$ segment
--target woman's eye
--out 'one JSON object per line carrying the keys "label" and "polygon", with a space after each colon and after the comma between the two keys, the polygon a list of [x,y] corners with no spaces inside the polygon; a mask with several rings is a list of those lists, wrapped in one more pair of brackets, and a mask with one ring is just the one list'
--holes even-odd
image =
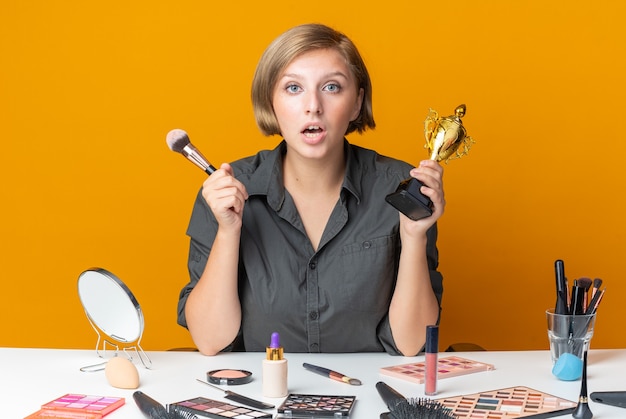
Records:
{"label": "woman's eye", "polygon": [[289,93],[296,93],[300,91],[300,87],[292,84],[293,85],[288,85],[286,89]]}
{"label": "woman's eye", "polygon": [[339,92],[341,89],[340,85],[333,83],[332,83],[325,86],[324,89],[325,90],[329,92],[334,93]]}

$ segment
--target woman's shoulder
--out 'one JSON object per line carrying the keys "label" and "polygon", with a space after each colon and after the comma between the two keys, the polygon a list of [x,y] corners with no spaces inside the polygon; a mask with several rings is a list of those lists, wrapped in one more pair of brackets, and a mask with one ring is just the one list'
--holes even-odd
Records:
{"label": "woman's shoulder", "polygon": [[361,170],[380,172],[386,172],[394,176],[406,177],[407,174],[414,166],[402,160],[381,154],[375,150],[352,144],[349,145],[351,151],[350,153],[355,163],[359,166]]}
{"label": "woman's shoulder", "polygon": [[273,150],[259,150],[256,154],[238,159],[230,163],[233,168],[236,177],[241,177],[239,176],[247,177],[259,172],[271,172],[280,153],[280,145]]}

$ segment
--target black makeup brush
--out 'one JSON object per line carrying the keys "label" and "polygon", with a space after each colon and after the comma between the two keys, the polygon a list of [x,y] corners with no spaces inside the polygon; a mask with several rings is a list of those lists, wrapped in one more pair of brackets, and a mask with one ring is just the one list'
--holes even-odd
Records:
{"label": "black makeup brush", "polygon": [[587,387],[587,351],[585,351],[583,355],[583,366],[581,388],[578,405],[572,415],[576,419],[591,419],[593,416],[588,404]]}
{"label": "black makeup brush", "polygon": [[588,305],[589,300],[588,293],[588,292],[591,288],[593,284],[593,282],[590,278],[582,277],[584,278],[580,278],[577,280],[577,284],[581,289],[582,287],[583,295],[583,311],[585,311]]}
{"label": "black makeup brush", "polygon": [[379,419],[412,419],[416,418],[427,419],[454,419],[455,417],[451,410],[435,400],[423,398],[415,398],[407,399],[401,394],[383,382],[378,382],[376,385],[378,392],[390,411],[381,414]]}
{"label": "black makeup brush", "polygon": [[555,314],[566,314],[569,312],[568,301],[568,297],[567,282],[565,277],[564,264],[562,260],[556,260],[555,263],[556,291],[557,297],[555,307]]}
{"label": "black makeup brush", "polygon": [[604,281],[600,278],[595,278],[593,281],[592,295],[592,299],[598,291],[601,286],[603,282]]}

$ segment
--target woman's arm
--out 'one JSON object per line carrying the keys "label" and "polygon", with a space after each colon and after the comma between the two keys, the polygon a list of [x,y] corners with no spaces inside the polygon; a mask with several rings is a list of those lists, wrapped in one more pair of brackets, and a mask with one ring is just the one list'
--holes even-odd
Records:
{"label": "woman's arm", "polygon": [[400,213],[400,234],[402,245],[396,287],[389,307],[389,319],[394,340],[399,351],[406,356],[415,356],[425,343],[425,330],[427,325],[436,324],[439,314],[439,304],[432,287],[427,257],[427,231],[443,213],[445,205],[442,183],[443,168],[434,161],[427,160],[420,163],[420,166],[411,171],[411,175],[424,183],[421,191],[433,201],[433,214],[429,217],[414,222]]}
{"label": "woman's arm", "polygon": [[199,280],[188,296],[185,307],[185,315],[187,326],[194,341],[200,352],[206,355],[214,355],[232,343],[240,329],[241,317],[241,310],[238,292],[238,277],[239,249],[242,221],[242,214],[247,194],[244,186],[232,176],[232,168],[225,163],[204,182],[202,194],[218,222],[218,230],[205,268]]}

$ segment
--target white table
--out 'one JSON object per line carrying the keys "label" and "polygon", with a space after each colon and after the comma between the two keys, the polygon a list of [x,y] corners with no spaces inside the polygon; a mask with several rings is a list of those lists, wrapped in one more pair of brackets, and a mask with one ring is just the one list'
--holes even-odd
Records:
{"label": "white table", "polygon": [[[103,371],[87,373],[80,371],[80,367],[101,362],[93,350],[67,350],[45,349],[0,348],[0,374],[2,385],[0,418],[22,418],[38,410],[41,405],[67,393],[125,397],[126,404],[106,417],[112,419],[143,418],[132,397],[134,390],[117,389],[108,384]],[[299,393],[343,395],[355,395],[357,400],[351,419],[374,419],[387,410],[374,385],[382,380],[407,397],[424,397],[424,386],[380,374],[378,368],[423,360],[423,356],[413,357],[394,357],[383,353],[333,354],[299,354],[285,353],[289,363],[289,392]],[[278,405],[283,399],[262,398],[261,389],[261,367],[264,353],[228,353],[208,358],[196,352],[146,352],[152,361],[152,369],[148,370],[139,365],[141,391],[163,404],[175,402],[199,396],[226,401],[223,393],[197,382],[195,378],[206,379],[206,371],[222,368],[243,369],[253,372],[253,381],[244,385],[224,387],[241,394]],[[552,374],[549,351],[497,352],[440,353],[440,357],[456,355],[495,365],[495,370],[439,380],[437,398],[453,396],[516,386],[525,386],[577,402],[581,381],[567,382],[559,381]],[[626,350],[591,350],[588,359],[588,391],[626,390]],[[304,361],[335,370],[361,380],[363,386],[350,386],[310,372],[301,367]],[[598,404],[589,402],[595,418],[626,418],[626,409]]]}

